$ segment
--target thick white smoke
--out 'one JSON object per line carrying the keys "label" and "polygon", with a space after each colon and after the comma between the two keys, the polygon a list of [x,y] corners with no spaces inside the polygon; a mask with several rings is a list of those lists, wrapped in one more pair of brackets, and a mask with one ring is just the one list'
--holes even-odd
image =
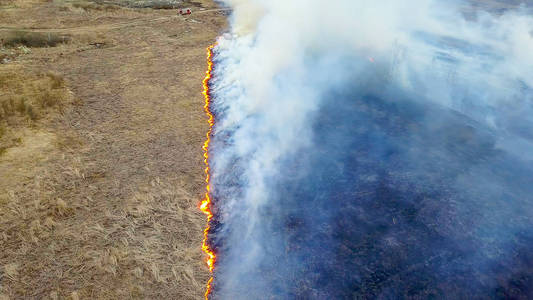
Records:
{"label": "thick white smoke", "polygon": [[[271,206],[265,212],[265,206],[276,198],[283,210],[283,200],[272,181],[288,174],[280,174],[285,158],[299,156],[301,151],[313,151],[313,130],[310,125],[325,102],[337,101],[342,106],[345,100],[329,98],[332,91],[352,88],[362,94],[376,94],[400,105],[406,99],[455,111],[488,128],[495,139],[495,149],[508,153],[527,163],[533,162],[533,96],[533,19],[526,5],[498,13],[471,9],[469,3],[456,1],[338,0],[333,1],[301,0],[224,0],[233,10],[230,32],[218,40],[215,75],[212,89],[214,100],[213,109],[216,113],[215,138],[211,159],[213,186],[220,226],[215,238],[220,240],[219,270],[215,277],[215,294],[222,298],[245,298],[259,294],[242,294],[243,283],[256,289],[267,291],[271,282],[263,278],[245,278],[264,264],[273,263],[270,256],[286,245],[282,238],[275,238],[277,224],[271,223],[271,216],[281,213]],[[425,127],[444,122],[436,115],[426,116]]]}

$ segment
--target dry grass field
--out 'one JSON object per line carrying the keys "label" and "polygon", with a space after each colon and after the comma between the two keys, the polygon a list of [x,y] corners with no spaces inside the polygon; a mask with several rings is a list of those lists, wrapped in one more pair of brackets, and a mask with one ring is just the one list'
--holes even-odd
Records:
{"label": "dry grass field", "polygon": [[[193,15],[186,17],[178,16],[175,9],[153,9],[148,1],[76,1],[0,0],[0,177],[0,299],[201,299],[209,275],[203,261],[201,243],[205,218],[197,208],[204,189],[202,145],[207,127],[201,92],[205,66],[205,49],[226,26],[226,18],[210,0],[182,3],[173,0],[171,7],[187,6],[194,9]],[[155,8],[170,8],[157,1]]]}

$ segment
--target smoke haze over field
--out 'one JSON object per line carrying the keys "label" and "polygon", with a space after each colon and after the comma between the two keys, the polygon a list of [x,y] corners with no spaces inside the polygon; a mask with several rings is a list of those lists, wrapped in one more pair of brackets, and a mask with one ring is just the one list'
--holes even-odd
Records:
{"label": "smoke haze over field", "polygon": [[225,0],[233,8],[232,31],[220,38],[216,49],[214,78],[211,82],[212,110],[216,116],[210,158],[215,218],[209,238],[217,251],[213,299],[240,299],[451,298],[472,298],[533,297],[533,35],[533,19],[526,5],[495,14],[480,10],[466,16],[463,1],[368,1],[340,0],[327,2],[312,0]]}

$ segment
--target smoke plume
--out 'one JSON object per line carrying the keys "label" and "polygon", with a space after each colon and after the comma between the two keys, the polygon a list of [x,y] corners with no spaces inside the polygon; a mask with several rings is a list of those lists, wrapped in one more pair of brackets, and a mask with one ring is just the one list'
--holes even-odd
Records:
{"label": "smoke plume", "polygon": [[212,299],[413,299],[533,298],[533,19],[529,5],[492,1],[483,1],[309,0],[224,0],[233,9],[230,32],[220,37],[215,52],[215,69],[211,83],[212,105],[215,122],[210,150],[211,188],[215,218],[211,223],[210,242],[217,253]]}

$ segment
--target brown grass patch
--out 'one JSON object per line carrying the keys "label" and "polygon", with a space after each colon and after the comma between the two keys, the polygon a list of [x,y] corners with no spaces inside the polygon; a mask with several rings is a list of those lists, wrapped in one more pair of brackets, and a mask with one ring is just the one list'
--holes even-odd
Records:
{"label": "brown grass patch", "polygon": [[0,8],[12,7],[15,6],[17,1],[15,0],[0,0]]}
{"label": "brown grass patch", "polygon": [[[15,263],[0,264],[6,286],[6,292],[21,299],[31,297],[33,289],[17,290],[17,282],[39,279],[41,283],[37,288],[43,293],[54,294],[59,299],[78,298],[85,299],[155,299],[153,292],[146,291],[140,283],[148,283],[161,289],[173,289],[190,299],[196,298],[197,291],[202,289],[204,283],[198,281],[196,271],[202,263],[202,254],[194,242],[195,232],[201,231],[202,216],[197,213],[194,198],[185,191],[155,177],[148,185],[141,187],[120,205],[114,208],[86,200],[87,203],[64,199],[42,191],[54,187],[45,182],[32,187],[33,201],[23,201],[18,194],[12,193],[0,198],[0,226],[5,229],[0,237],[5,236],[4,251]],[[76,278],[76,281],[67,280],[59,287],[48,286],[48,270],[58,263],[65,267],[65,278]],[[69,168],[64,171],[65,178],[77,185],[91,179],[84,174],[90,172],[88,166],[80,165],[76,172]],[[97,281],[118,283],[115,289],[100,289],[91,283],[95,277]]]}
{"label": "brown grass patch", "polygon": [[6,66],[0,69],[0,155],[9,148],[19,144],[17,137],[17,131],[24,127],[33,126],[35,121],[45,116],[52,111],[62,111],[69,98],[68,93],[63,78],[59,75],[54,73],[34,74],[13,66]]}
{"label": "brown grass patch", "polygon": [[[178,0],[121,0],[119,1],[114,1],[116,5],[124,7],[135,8],[143,8],[160,9],[164,10],[165,9],[175,9],[183,6],[190,3],[188,2],[184,4],[184,1]],[[109,3],[109,1],[103,0],[92,0],[92,2],[104,5],[105,3]]]}
{"label": "brown grass patch", "polygon": [[117,10],[121,9],[121,6],[113,4],[108,1],[94,1],[76,0],[72,1],[66,0],[68,1],[62,0],[54,0],[53,2],[57,4],[59,11],[70,11],[87,12],[91,11],[108,12],[113,12]]}
{"label": "brown grass patch", "polygon": [[87,11],[89,10],[104,11],[108,12],[110,11],[114,11],[120,9],[120,7],[116,5],[99,3],[87,1],[77,1],[69,3],[73,8],[77,8],[82,9]]}
{"label": "brown grass patch", "polygon": [[50,32],[36,32],[28,31],[16,30],[14,31],[9,31],[0,35],[3,41],[3,46],[8,47],[13,47],[23,45],[29,47],[54,47],[60,44],[66,43],[70,42],[71,38],[69,35],[62,34]]}

